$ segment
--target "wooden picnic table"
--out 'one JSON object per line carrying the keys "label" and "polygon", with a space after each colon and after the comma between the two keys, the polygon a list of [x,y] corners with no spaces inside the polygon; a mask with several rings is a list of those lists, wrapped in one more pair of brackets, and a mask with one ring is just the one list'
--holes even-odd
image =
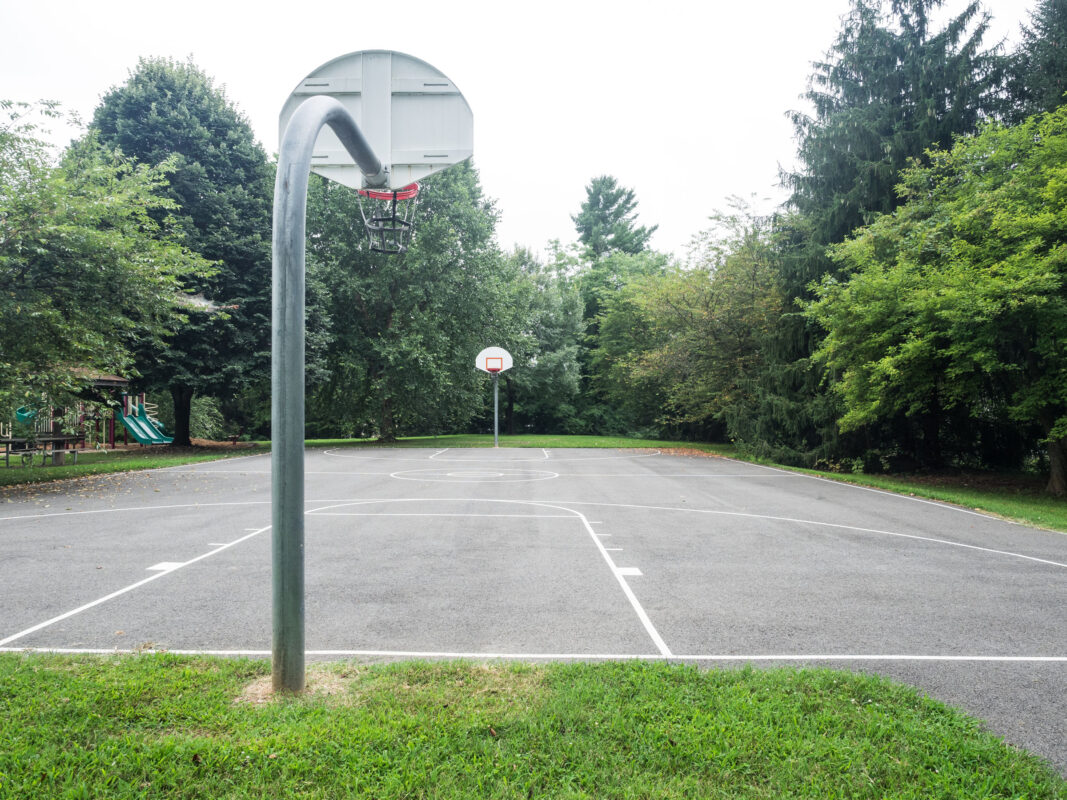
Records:
{"label": "wooden picnic table", "polygon": [[55,464],[56,455],[62,456],[69,452],[74,454],[74,463],[77,463],[77,450],[71,446],[79,441],[79,437],[64,435],[45,435],[32,439],[24,437],[6,437],[0,438],[0,442],[4,448],[4,459],[5,467],[10,466],[10,460],[13,455],[19,457],[24,465],[32,466],[34,457],[40,454],[42,467],[49,462]]}

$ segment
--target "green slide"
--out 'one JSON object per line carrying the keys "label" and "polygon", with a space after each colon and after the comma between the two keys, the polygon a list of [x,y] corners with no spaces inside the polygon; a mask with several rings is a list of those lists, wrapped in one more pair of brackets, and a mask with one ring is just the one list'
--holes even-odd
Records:
{"label": "green slide", "polygon": [[118,410],[117,415],[125,427],[139,444],[143,445],[156,444],[168,444],[173,441],[173,437],[166,437],[162,431],[161,427],[146,414],[142,404],[137,415],[127,415]]}

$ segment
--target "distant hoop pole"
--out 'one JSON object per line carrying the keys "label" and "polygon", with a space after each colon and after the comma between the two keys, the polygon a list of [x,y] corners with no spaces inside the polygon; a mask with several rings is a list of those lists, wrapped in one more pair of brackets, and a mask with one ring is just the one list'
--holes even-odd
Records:
{"label": "distant hoop pole", "polygon": [[272,326],[272,682],[274,690],[301,691],[305,688],[304,528],[305,306],[305,241],[307,194],[313,149],[320,130],[328,124],[361,169],[369,186],[386,186],[389,176],[348,111],[334,98],[315,95],[302,103],[291,117],[281,141],[273,207]]}
{"label": "distant hoop pole", "polygon": [[498,439],[499,423],[499,378],[500,370],[491,371],[493,381],[494,397],[494,449],[499,447]]}

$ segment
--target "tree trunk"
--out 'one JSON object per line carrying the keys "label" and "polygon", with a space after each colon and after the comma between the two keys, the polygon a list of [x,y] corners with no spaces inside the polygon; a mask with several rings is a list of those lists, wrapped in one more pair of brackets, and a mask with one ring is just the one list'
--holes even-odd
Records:
{"label": "tree trunk", "polygon": [[396,441],[395,428],[391,397],[386,396],[382,399],[379,429],[379,441],[390,443]]}
{"label": "tree trunk", "polygon": [[175,429],[172,446],[191,446],[190,431],[191,402],[195,393],[192,387],[181,385],[171,385],[171,392],[173,401],[175,420]]}
{"label": "tree trunk", "polygon": [[936,386],[932,393],[929,410],[922,416],[922,441],[923,451],[922,460],[925,467],[937,469],[941,468],[944,464],[941,442],[941,435],[942,418],[939,394],[939,390]]}
{"label": "tree trunk", "polygon": [[1046,491],[1053,495],[1061,497],[1067,495],[1067,437],[1054,440],[1049,439],[1048,448],[1050,467],[1050,476]]}
{"label": "tree trunk", "polygon": [[506,401],[505,412],[505,428],[506,432],[510,437],[515,434],[515,425],[514,414],[516,390],[514,384],[508,376],[505,376]]}

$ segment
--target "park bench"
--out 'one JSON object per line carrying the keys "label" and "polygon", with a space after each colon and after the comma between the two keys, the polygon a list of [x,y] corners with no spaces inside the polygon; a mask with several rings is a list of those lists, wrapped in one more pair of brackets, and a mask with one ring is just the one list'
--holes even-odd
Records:
{"label": "park bench", "polygon": [[28,465],[32,466],[32,462],[37,450],[34,444],[27,442],[4,442],[4,459],[5,467],[10,466],[10,461],[13,457],[19,459],[20,463],[24,466]]}

